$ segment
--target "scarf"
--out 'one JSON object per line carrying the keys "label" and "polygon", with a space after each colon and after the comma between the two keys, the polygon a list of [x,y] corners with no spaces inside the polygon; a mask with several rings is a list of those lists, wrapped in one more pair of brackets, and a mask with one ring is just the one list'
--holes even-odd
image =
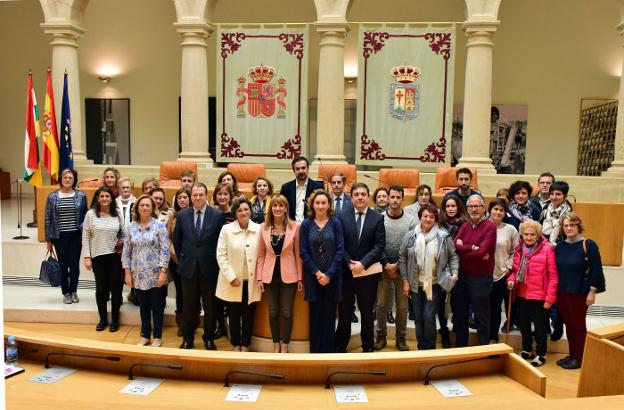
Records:
{"label": "scarf", "polygon": [[464,221],[460,218],[459,217],[451,218],[449,217],[444,227],[444,229],[448,232],[450,237],[454,239]]}
{"label": "scarf", "polygon": [[514,202],[513,201],[509,207],[509,212],[516,218],[522,222],[526,220],[531,219],[531,212],[532,208],[528,200],[526,203],[521,205]]}
{"label": "scarf", "polygon": [[537,248],[539,244],[539,241],[532,246],[529,246],[523,243],[522,242],[521,249],[521,255],[520,262],[517,275],[516,276],[516,281],[519,283],[524,283],[528,274],[528,264],[531,257],[533,253]]}
{"label": "scarf", "polygon": [[416,259],[420,277],[421,272],[424,276],[423,285],[423,289],[428,300],[432,300],[433,272],[436,264],[436,260],[438,252],[437,239],[437,234],[438,228],[435,224],[427,234],[423,233],[419,224],[415,229],[415,233],[416,239],[415,243]]}
{"label": "scarf", "polygon": [[564,216],[572,211],[570,206],[568,202],[564,201],[556,210],[551,202],[544,212],[543,228],[543,232],[547,235],[549,235],[549,241],[551,244],[555,244],[560,235],[561,230],[560,223]]}

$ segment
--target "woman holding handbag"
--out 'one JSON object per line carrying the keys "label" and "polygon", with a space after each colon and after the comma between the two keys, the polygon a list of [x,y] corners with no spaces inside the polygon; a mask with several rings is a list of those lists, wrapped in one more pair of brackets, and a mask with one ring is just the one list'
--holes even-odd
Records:
{"label": "woman holding handbag", "polygon": [[55,248],[61,268],[62,275],[61,288],[63,296],[63,303],[68,304],[80,302],[77,293],[81,247],[81,233],[87,208],[87,199],[84,193],[76,189],[78,175],[75,170],[67,168],[61,171],[60,189],[51,193],[47,198],[45,210],[45,237],[49,253]]}
{"label": "woman holding handbag", "polygon": [[122,301],[123,278],[121,262],[121,252],[125,235],[123,223],[114,199],[112,190],[107,187],[101,187],[95,192],[93,205],[86,215],[83,227],[82,246],[86,270],[92,270],[94,274],[96,283],[96,302],[100,319],[95,331],[102,331],[108,326],[107,307],[107,301],[110,294],[111,302],[111,319],[109,331],[114,332],[119,331],[119,314]]}
{"label": "woman holding handbag", "polygon": [[569,346],[569,355],[557,361],[557,365],[565,369],[577,369],[581,367],[587,330],[586,325],[587,308],[595,303],[596,294],[605,291],[605,281],[599,249],[595,242],[582,236],[584,229],[581,219],[574,213],[568,213],[563,218],[561,222],[566,239],[558,243],[555,249],[555,255],[559,278],[557,301],[562,314]]}

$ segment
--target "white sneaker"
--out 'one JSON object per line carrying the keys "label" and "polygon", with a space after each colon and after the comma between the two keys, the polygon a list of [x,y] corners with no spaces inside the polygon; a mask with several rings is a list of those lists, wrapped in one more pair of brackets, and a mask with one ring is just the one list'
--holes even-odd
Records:
{"label": "white sneaker", "polygon": [[151,343],[151,346],[156,347],[161,347],[162,343],[162,339],[160,338],[154,338]]}
{"label": "white sneaker", "polygon": [[137,344],[137,346],[145,346],[149,344],[150,340],[146,338],[143,337],[142,336]]}

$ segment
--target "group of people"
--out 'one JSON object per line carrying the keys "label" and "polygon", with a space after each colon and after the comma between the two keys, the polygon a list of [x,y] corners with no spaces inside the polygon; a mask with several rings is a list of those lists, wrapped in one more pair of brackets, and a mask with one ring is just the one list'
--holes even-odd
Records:
{"label": "group of people", "polygon": [[[204,312],[203,337],[205,349],[216,350],[215,340],[224,329],[224,310],[229,318],[229,335],[234,351],[249,351],[256,303],[266,293],[274,352],[287,352],[293,325],[293,305],[296,292],[303,292],[309,305],[310,353],[347,352],[356,302],[360,313],[362,350],[369,353],[387,346],[387,320],[393,303],[396,307],[396,348],[409,351],[406,341],[407,320],[413,313],[418,349],[436,349],[438,327],[443,348],[452,346],[447,318],[451,312],[456,348],[469,345],[469,327],[475,327],[479,344],[498,342],[503,303],[507,320],[501,331],[520,330],[522,337],[522,357],[539,367],[546,362],[547,332],[554,341],[565,324],[571,354],[557,363],[564,368],[580,368],[586,331],[585,314],[605,285],[598,245],[582,236],[584,225],[567,200],[569,185],[546,172],[539,176],[537,196],[532,197],[531,183],[517,180],[487,205],[480,193],[470,188],[472,173],[468,168],[457,169],[458,188],[446,194],[437,208],[429,185],[419,185],[415,203],[403,208],[404,190],[401,186],[379,187],[371,198],[368,185],[356,182],[346,194],[346,177],[338,172],[329,177],[328,187],[308,177],[309,161],[301,156],[291,162],[295,177],[274,194],[272,182],[263,176],[256,179],[251,200],[240,193],[235,176],[227,171],[220,175],[210,201],[207,187],[187,170],[170,208],[156,179],[143,181],[143,196],[133,198],[131,181],[112,168],[107,168],[88,212],[85,194],[76,189],[77,171],[63,170],[59,190],[50,194],[46,207],[46,238],[49,250],[55,249],[65,269],[62,290],[65,303],[78,303],[77,286],[81,247],[85,267],[95,273],[99,321],[95,330],[118,331],[123,282],[132,288],[141,310],[141,345],[160,346],[167,285],[172,280],[176,288],[176,315],[183,348],[192,349],[202,307]],[[106,306],[110,297],[112,311],[109,325]]]}

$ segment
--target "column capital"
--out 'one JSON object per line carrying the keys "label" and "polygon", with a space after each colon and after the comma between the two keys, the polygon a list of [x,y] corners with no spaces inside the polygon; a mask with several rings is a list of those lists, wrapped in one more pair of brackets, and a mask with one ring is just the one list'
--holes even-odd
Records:
{"label": "column capital", "polygon": [[463,30],[468,37],[476,35],[494,35],[500,22],[498,21],[465,21],[462,26]]}
{"label": "column capital", "polygon": [[75,47],[78,47],[77,40],[83,36],[86,31],[83,27],[71,23],[49,22],[39,24],[46,34],[50,34],[54,37],[50,45],[63,45]]}
{"label": "column capital", "polygon": [[182,37],[182,46],[198,46],[207,47],[207,39],[214,31],[214,25],[200,21],[179,21],[174,23],[176,30]]}
{"label": "column capital", "polygon": [[338,34],[342,33],[345,37],[349,30],[349,26],[348,22],[344,21],[326,22],[328,21],[318,21],[314,23],[314,25],[318,33],[322,35],[325,33],[334,33]]}

